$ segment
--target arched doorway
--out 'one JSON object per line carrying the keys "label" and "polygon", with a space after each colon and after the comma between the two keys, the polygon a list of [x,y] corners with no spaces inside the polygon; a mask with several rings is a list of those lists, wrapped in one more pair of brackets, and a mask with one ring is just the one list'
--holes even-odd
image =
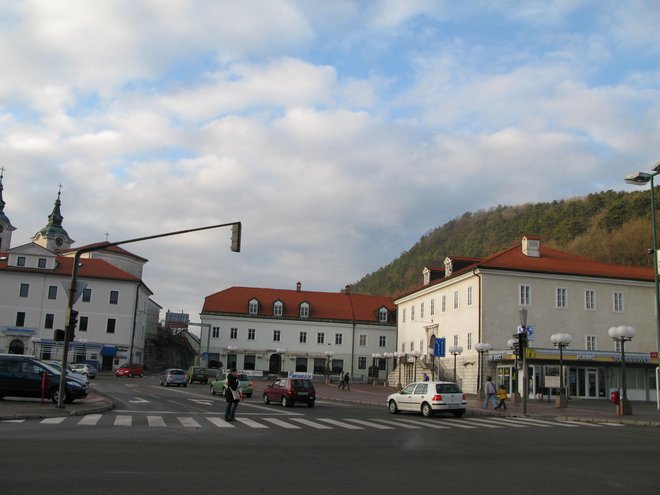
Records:
{"label": "arched doorway", "polygon": [[269,363],[269,374],[280,374],[282,367],[282,355],[275,353],[270,356]]}
{"label": "arched doorway", "polygon": [[25,346],[23,342],[19,339],[15,339],[9,344],[8,353],[11,354],[24,354]]}

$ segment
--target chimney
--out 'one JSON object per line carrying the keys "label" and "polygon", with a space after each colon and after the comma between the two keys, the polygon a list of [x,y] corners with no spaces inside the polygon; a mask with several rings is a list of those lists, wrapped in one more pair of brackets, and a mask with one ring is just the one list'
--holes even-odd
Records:
{"label": "chimney", "polygon": [[541,242],[540,238],[532,237],[528,236],[524,236],[522,240],[522,251],[525,256],[532,257],[540,257],[540,248]]}
{"label": "chimney", "polygon": [[301,282],[297,282],[296,287],[297,292],[300,292],[301,290],[302,285]]}

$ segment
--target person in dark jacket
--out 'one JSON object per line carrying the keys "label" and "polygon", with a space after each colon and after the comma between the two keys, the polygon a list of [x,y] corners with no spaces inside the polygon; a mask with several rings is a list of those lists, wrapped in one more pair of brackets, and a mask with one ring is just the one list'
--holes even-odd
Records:
{"label": "person in dark jacket", "polygon": [[348,372],[346,372],[344,376],[343,388],[345,387],[349,392],[350,390],[350,376]]}
{"label": "person in dark jacket", "polygon": [[228,386],[225,390],[225,396],[227,404],[224,417],[225,421],[235,421],[235,414],[240,398],[240,383],[236,375],[236,369],[232,368],[227,378],[227,382]]}

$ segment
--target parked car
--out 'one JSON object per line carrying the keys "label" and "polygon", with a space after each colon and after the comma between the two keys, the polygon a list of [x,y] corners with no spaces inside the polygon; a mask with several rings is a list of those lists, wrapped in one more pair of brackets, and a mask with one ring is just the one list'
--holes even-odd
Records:
{"label": "parked car", "polygon": [[188,382],[187,378],[186,373],[183,369],[174,368],[170,368],[165,370],[160,376],[160,385],[163,386],[164,385],[168,387],[171,385],[183,386],[186,387]]}
{"label": "parked car", "polygon": [[316,395],[312,381],[308,379],[292,378],[288,378],[282,378],[267,386],[263,393],[263,402],[268,405],[271,401],[280,403],[284,407],[292,406],[296,403],[306,403],[308,407],[314,407]]}
{"label": "parked car", "polygon": [[[59,396],[60,372],[53,367],[30,356],[11,354],[0,354],[0,399],[6,396],[17,397],[49,398],[54,402],[59,402]],[[65,382],[65,393],[64,402],[70,403],[77,399],[86,397],[88,390],[87,384],[71,378],[67,375]]]}
{"label": "parked car", "polygon": [[188,371],[188,383],[193,383],[197,381],[201,384],[208,384],[208,373],[206,368],[197,366],[191,366]]}
{"label": "parked car", "polygon": [[72,363],[70,366],[73,371],[81,374],[85,375],[91,379],[94,379],[97,375],[98,371],[96,367],[92,365],[85,363]]}
{"label": "parked car", "polygon": [[[67,365],[67,376],[79,381],[87,385],[88,385],[90,381],[89,377],[81,374],[74,371],[68,363]],[[61,362],[54,360],[48,360],[43,362],[56,369],[59,374],[61,371]]]}
{"label": "parked car", "polygon": [[421,413],[425,417],[431,416],[436,412],[448,412],[459,418],[466,412],[467,404],[466,397],[458,384],[452,382],[434,381],[424,381],[409,384],[399,392],[389,395],[387,399],[387,406],[391,414],[396,414],[404,411]]}
{"label": "parked car", "polygon": [[119,377],[123,376],[132,377],[136,376],[140,377],[144,377],[144,370],[142,364],[132,363],[124,363],[116,370],[115,375]]}
{"label": "parked car", "polygon": [[[229,371],[217,372],[215,380],[212,381],[210,385],[211,394],[214,395],[218,394],[223,396],[227,387]],[[250,398],[253,394],[253,382],[244,372],[235,372],[240,384],[240,386],[244,396]]]}

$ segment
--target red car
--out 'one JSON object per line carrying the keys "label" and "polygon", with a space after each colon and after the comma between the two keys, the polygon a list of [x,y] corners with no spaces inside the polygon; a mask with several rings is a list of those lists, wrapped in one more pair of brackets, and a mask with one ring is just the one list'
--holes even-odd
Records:
{"label": "red car", "polygon": [[119,377],[121,376],[134,377],[134,376],[143,377],[144,375],[144,370],[142,364],[132,363],[124,363],[116,370],[115,375]]}
{"label": "red car", "polygon": [[292,406],[296,403],[306,403],[308,407],[313,407],[315,403],[315,389],[311,381],[307,379],[289,378],[277,379],[273,384],[267,386],[263,393],[263,402],[268,405],[271,401],[279,403],[284,407]]}

